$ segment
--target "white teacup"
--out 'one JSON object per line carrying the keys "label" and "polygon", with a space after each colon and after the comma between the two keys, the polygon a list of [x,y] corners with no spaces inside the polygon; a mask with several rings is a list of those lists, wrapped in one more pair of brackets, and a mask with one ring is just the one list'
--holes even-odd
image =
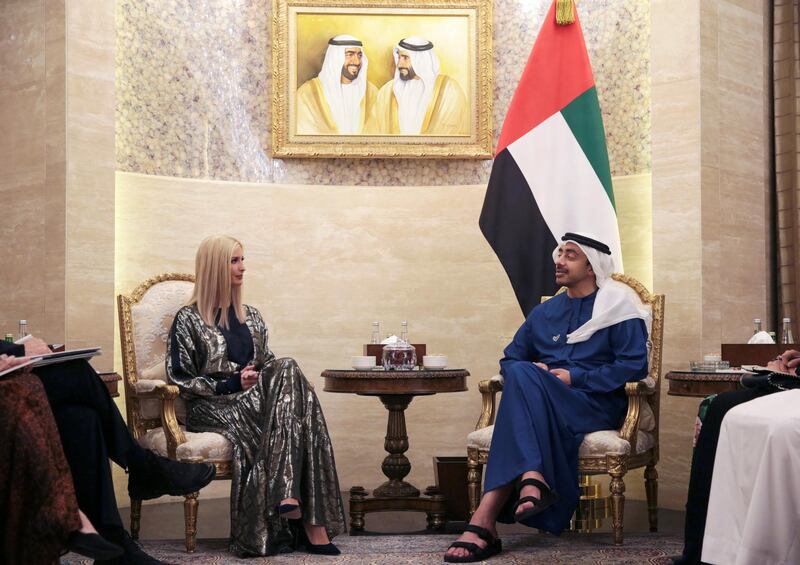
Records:
{"label": "white teacup", "polygon": [[423,364],[424,368],[429,369],[443,369],[447,367],[448,361],[447,355],[437,354],[423,356]]}
{"label": "white teacup", "polygon": [[353,356],[351,365],[353,369],[373,369],[376,365],[376,358],[373,356],[365,356]]}

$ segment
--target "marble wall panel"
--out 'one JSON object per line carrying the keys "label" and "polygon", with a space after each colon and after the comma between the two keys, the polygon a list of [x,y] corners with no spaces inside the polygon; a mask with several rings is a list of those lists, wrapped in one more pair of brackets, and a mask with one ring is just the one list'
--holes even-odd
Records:
{"label": "marble wall panel", "polygon": [[[270,158],[271,47],[270,43],[271,3],[266,0],[143,1],[121,0],[117,5],[117,170],[172,176],[265,182],[352,185],[458,185],[487,182],[491,161],[298,159],[278,160]],[[605,122],[612,175],[630,175],[649,171],[649,3],[623,0],[603,0],[580,4],[582,24],[593,66]],[[498,136],[503,118],[550,0],[501,0],[494,2],[494,133]]]}
{"label": "marble wall panel", "polygon": [[[701,68],[699,5],[689,0],[674,2],[655,0],[651,3],[652,17],[652,118],[653,268],[654,291],[666,294],[663,372],[684,366],[687,360],[701,354],[702,348],[698,338],[702,327],[702,276],[701,195]],[[680,508],[684,503],[690,461],[691,431],[688,427],[696,402],[666,396],[666,383],[662,381],[660,435],[662,457],[659,466],[659,505],[670,508]]]}
{"label": "marble wall panel", "polygon": [[723,298],[726,304],[721,313],[721,338],[722,342],[741,341],[747,337],[755,317],[766,319],[767,305],[767,277],[759,274],[768,272],[768,233],[769,229],[766,186],[768,178],[765,172],[768,161],[768,122],[766,98],[768,76],[764,68],[768,59],[767,7],[756,3],[720,0],[720,14],[719,73],[718,78],[721,129],[724,133],[720,141],[720,201],[719,215],[721,219],[720,244],[723,269],[730,257],[743,256],[746,260],[733,263],[725,269]]}
{"label": "marble wall panel", "polygon": [[41,251],[44,247],[45,220],[41,212],[45,204],[45,140],[46,98],[45,75],[45,22],[43,2],[10,1],[4,3],[0,26],[0,122],[4,132],[0,139],[0,196],[3,202],[3,220],[0,224],[0,238],[4,247],[2,265],[0,269],[0,289],[4,297],[0,305],[0,333],[11,332],[16,335],[19,319],[26,318],[40,331],[45,321],[44,293],[45,287],[42,274],[47,268]]}
{"label": "marble wall panel", "polygon": [[65,271],[66,343],[75,347],[100,345],[108,353],[93,363],[100,370],[111,370],[113,366],[114,302],[114,71],[114,6],[110,3],[97,4],[89,0],[68,2],[65,11],[68,53],[65,72],[66,96],[66,158],[68,165],[66,174],[65,203],[66,267]]}
{"label": "marble wall panel", "polygon": [[652,189],[651,185],[652,179],[650,174],[614,178],[615,199],[619,221],[620,237],[625,246],[624,250],[625,272],[640,281],[649,289],[653,290],[653,260]]}
{"label": "marble wall panel", "polygon": [[46,35],[45,54],[46,65],[45,86],[47,94],[45,112],[46,116],[45,161],[46,172],[44,213],[45,231],[43,256],[47,266],[47,276],[43,277],[45,286],[45,316],[44,333],[60,343],[64,341],[65,300],[66,238],[66,91],[65,68],[66,64],[65,19],[64,0],[45,0],[45,31]]}
{"label": "marble wall panel", "polygon": [[700,54],[697,50],[697,44],[700,33],[699,3],[695,0],[650,0],[651,18],[651,83],[654,85],[667,82],[672,82],[695,78],[699,75],[701,59]]}

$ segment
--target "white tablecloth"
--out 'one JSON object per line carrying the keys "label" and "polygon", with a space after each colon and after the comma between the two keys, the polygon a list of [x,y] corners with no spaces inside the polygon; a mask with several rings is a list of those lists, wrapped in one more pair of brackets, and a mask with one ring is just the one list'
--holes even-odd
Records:
{"label": "white tablecloth", "polygon": [[735,407],[724,417],[716,456],[701,561],[714,564],[800,564],[800,390],[791,390],[762,397]]}

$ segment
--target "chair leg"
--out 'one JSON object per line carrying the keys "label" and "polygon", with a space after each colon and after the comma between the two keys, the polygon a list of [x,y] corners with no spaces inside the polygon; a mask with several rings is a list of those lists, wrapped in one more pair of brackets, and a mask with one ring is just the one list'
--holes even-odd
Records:
{"label": "chair leg", "polygon": [[132,539],[138,540],[140,531],[141,513],[142,501],[140,500],[131,499],[130,518],[130,531]]}
{"label": "chair leg", "polygon": [[185,544],[187,553],[193,553],[196,548],[197,520],[198,502],[198,492],[185,495],[184,507],[185,523]]}
{"label": "chair leg", "polygon": [[480,490],[482,479],[482,464],[476,459],[468,456],[467,465],[467,483],[469,502],[469,517],[471,518],[474,513],[477,509],[480,501]]}
{"label": "chair leg", "polygon": [[624,475],[624,471],[616,470],[610,473],[612,478],[610,484],[613,537],[615,545],[622,545],[623,541],[623,526],[625,493]]}
{"label": "chair leg", "polygon": [[657,513],[658,507],[658,474],[654,463],[651,463],[646,466],[644,474],[650,531],[653,532],[658,532],[658,517]]}

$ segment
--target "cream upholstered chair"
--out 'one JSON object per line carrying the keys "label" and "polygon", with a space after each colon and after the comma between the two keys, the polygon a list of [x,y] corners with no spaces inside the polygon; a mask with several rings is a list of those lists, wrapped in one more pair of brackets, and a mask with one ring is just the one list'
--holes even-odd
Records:
{"label": "cream upholstered chair", "polygon": [[[177,386],[167,383],[165,364],[166,343],[175,314],[190,298],[194,284],[194,276],[187,274],[162,274],[144,281],[129,295],[118,295],[118,306],[128,428],[134,437],[145,447],[170,458],[190,462],[211,462],[216,466],[216,479],[231,479],[232,446],[224,436],[214,433],[194,433],[185,431],[183,424],[186,411]],[[196,546],[197,500],[198,492],[185,496],[184,508],[185,518],[185,543],[187,552],[193,552]],[[141,515],[141,501],[131,499],[131,536],[138,539]]]}
{"label": "cream upholstered chair", "polygon": [[[649,356],[649,373],[643,380],[626,384],[625,389],[628,399],[628,412],[620,430],[605,430],[587,434],[579,449],[579,474],[586,475],[609,474],[611,478],[610,495],[614,543],[618,545],[623,543],[624,476],[629,469],[645,467],[644,472],[650,531],[657,531],[657,472],[655,467],[659,458],[658,431],[659,399],[659,379],[662,362],[663,325],[665,296],[650,294],[642,284],[630,277],[615,273],[612,277],[634,289],[643,304],[651,308],[652,320],[648,342]],[[478,383],[484,405],[475,430],[467,438],[468,469],[467,474],[470,513],[474,513],[479,503],[483,466],[487,462],[494,425],[496,409],[496,393],[502,391],[503,381],[501,374]]]}

